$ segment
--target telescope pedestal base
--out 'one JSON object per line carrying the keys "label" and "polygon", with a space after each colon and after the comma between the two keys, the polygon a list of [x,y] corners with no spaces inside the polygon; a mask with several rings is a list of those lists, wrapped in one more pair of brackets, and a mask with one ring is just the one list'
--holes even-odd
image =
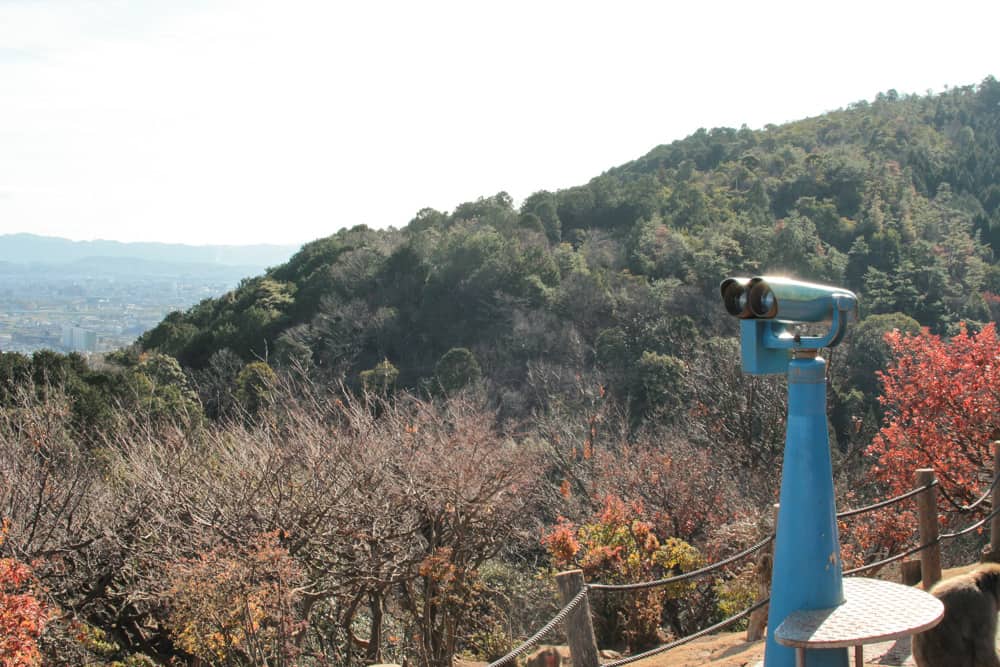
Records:
{"label": "telescope pedestal base", "polygon": [[[821,357],[792,359],[788,368],[788,418],[775,546],[771,596],[765,654],[765,667],[796,667],[795,650],[776,641],[776,628],[794,611],[837,607],[844,601],[842,575],[826,414],[826,363]],[[810,667],[849,667],[848,652],[845,647],[808,651]]]}

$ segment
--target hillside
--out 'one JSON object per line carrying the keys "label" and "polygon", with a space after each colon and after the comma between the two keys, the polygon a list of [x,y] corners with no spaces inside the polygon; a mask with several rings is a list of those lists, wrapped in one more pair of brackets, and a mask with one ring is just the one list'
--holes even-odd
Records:
{"label": "hillside", "polygon": [[[1000,84],[992,79],[932,96],[901,96],[892,91],[822,116],[760,130],[715,128],[657,148],[578,187],[530,195],[518,208],[505,192],[462,204],[449,214],[425,208],[400,230],[377,231],[358,226],[306,244],[291,260],[241,284],[234,292],[173,315],[141,339],[142,348],[176,356],[186,368],[205,369],[214,355],[227,348],[246,361],[265,358],[275,366],[301,365],[324,378],[359,385],[362,373],[388,361],[397,387],[418,388],[439,383],[436,370],[444,355],[456,347],[470,350],[483,374],[522,412],[532,400],[522,391],[534,368],[604,369],[608,388],[640,414],[662,398],[647,392],[649,375],[669,375],[669,360],[687,357],[707,339],[736,331],[718,307],[717,285],[726,275],[787,272],[801,278],[847,286],[860,294],[863,314],[884,316],[869,329],[884,328],[892,313],[903,313],[936,332],[952,332],[959,321],[986,322],[997,319],[1000,275],[993,246],[1000,242]],[[846,371],[871,398],[878,358]]]}

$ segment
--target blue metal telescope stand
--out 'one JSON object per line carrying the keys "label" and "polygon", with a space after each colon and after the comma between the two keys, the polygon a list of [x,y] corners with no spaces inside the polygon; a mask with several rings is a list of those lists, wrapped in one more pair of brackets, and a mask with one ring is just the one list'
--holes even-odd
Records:
{"label": "blue metal telescope stand", "polygon": [[[835,607],[844,601],[841,563],[826,412],[826,362],[818,354],[821,348],[838,344],[846,331],[847,310],[855,304],[837,303],[833,309],[830,333],[821,337],[802,337],[788,333],[784,324],[775,320],[741,319],[741,340],[744,372],[755,374],[788,373],[788,416],[774,554],[771,597],[765,653],[764,667],[795,667],[795,650],[775,642],[775,630],[790,613],[797,610]],[[807,650],[807,664],[811,667],[848,667],[848,648]]]}

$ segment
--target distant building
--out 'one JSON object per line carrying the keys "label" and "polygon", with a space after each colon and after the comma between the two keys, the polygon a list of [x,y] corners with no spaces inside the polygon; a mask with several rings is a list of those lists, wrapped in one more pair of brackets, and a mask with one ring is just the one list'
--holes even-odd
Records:
{"label": "distant building", "polygon": [[64,326],[62,334],[62,345],[67,351],[88,352],[96,351],[97,347],[97,333],[77,326]]}

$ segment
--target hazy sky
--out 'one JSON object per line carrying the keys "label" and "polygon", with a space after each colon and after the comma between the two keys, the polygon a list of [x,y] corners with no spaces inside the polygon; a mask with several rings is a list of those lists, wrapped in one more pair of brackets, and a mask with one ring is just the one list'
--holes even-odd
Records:
{"label": "hazy sky", "polygon": [[194,243],[300,243],[357,224],[403,227],[424,206],[451,211],[458,203],[506,190],[518,201],[535,190],[572,186],[702,127],[776,124],[842,107],[891,88],[907,94],[977,83],[990,74],[1000,77],[1000,54],[995,33],[1000,21],[1000,2],[866,2],[546,1],[381,2],[214,0],[0,0],[0,233],[29,232],[81,239],[151,240]]}

